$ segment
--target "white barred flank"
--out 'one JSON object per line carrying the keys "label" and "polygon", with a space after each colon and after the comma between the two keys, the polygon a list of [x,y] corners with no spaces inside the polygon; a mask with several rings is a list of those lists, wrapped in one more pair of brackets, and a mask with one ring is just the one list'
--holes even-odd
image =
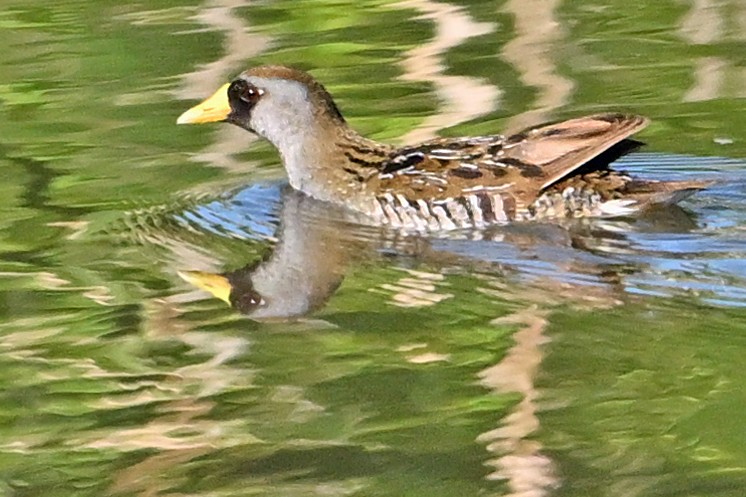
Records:
{"label": "white barred flank", "polygon": [[[509,194],[493,188],[479,188],[465,189],[461,196],[435,200],[410,200],[403,195],[387,193],[377,197],[370,208],[366,209],[379,223],[420,232],[474,227],[478,228],[515,221],[545,221],[586,217],[606,218],[632,215],[646,207],[645,199],[633,198],[619,198],[619,194],[598,191],[593,188],[581,185],[546,191],[529,204],[525,204]],[[690,194],[699,184],[682,193]],[[677,193],[666,192],[669,198]]]}
{"label": "white barred flank", "polygon": [[502,195],[498,194],[493,194],[488,197],[491,201],[492,207],[492,212],[495,218],[495,222],[501,224],[507,223],[509,220],[505,207]]}
{"label": "white barred flank", "polygon": [[458,227],[449,216],[448,214],[442,205],[431,205],[431,211],[437,218],[440,225],[442,229],[455,229]]}
{"label": "white barred flank", "polygon": [[473,224],[469,213],[464,205],[459,202],[464,198],[462,197],[455,199],[448,199],[445,204],[451,218],[457,226],[464,227],[471,227]]}
{"label": "white barred flank", "polygon": [[474,226],[479,228],[485,226],[485,223],[482,211],[482,209],[479,204],[479,199],[476,194],[472,194],[465,197],[469,203],[470,207],[470,211],[472,215]]}
{"label": "white barred flank", "polygon": [[635,199],[619,199],[603,200],[600,194],[591,190],[569,187],[560,192],[545,193],[538,198],[524,211],[516,217],[520,220],[548,220],[562,218],[597,217],[615,217],[633,214],[640,209],[640,205]]}
{"label": "white barred flank", "polygon": [[411,229],[418,231],[426,231],[447,230],[459,228],[484,227],[493,224],[504,224],[511,220],[514,214],[506,212],[506,205],[502,195],[496,192],[482,191],[459,197],[430,201],[420,199],[412,202],[400,194],[393,195],[388,193],[376,198],[372,211],[373,216],[382,224],[387,224],[393,227]]}
{"label": "white barred flank", "polygon": [[432,230],[436,230],[440,229],[440,225],[438,221],[432,214],[430,210],[430,204],[424,200],[420,199],[417,202],[419,209],[422,214],[423,218],[425,218],[428,224],[428,228]]}
{"label": "white barred flank", "polygon": [[425,231],[427,228],[427,224],[424,218],[420,214],[418,210],[413,206],[410,203],[403,195],[397,193],[396,198],[399,203],[399,208],[398,212],[404,226],[409,226],[413,227],[419,231]]}
{"label": "white barred flank", "polygon": [[386,221],[394,227],[404,227],[398,215],[391,205],[386,203],[387,204],[383,204],[382,203]]}

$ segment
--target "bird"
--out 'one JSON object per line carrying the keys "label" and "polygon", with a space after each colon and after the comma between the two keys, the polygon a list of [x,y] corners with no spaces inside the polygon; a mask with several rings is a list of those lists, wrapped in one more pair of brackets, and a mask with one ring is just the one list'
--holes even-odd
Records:
{"label": "bird", "polygon": [[550,221],[572,218],[629,216],[655,205],[675,203],[713,183],[705,180],[659,181],[640,179],[610,168],[604,157],[649,123],[647,117],[622,113],[601,113],[533,127],[517,133],[453,138],[437,138],[414,145],[396,146],[366,138],[349,126],[327,89],[306,71],[285,66],[272,65],[250,68],[202,102],[186,111],[177,119],[177,124],[229,122],[268,140],[279,152],[291,187],[315,199],[346,207],[372,224],[420,232],[482,227],[520,221]]}
{"label": "bird", "polygon": [[[259,321],[288,320],[299,318],[324,306],[342,282],[349,261],[372,250],[368,247],[372,242],[360,236],[359,230],[354,230],[354,235],[342,229],[337,229],[342,212],[338,213],[339,217],[331,213],[328,205],[314,200],[299,192],[285,186],[281,192],[277,228],[273,237],[277,241],[260,256],[241,268],[221,273],[192,270],[181,270],[177,273],[186,282],[219,298],[241,313]],[[235,199],[228,199],[221,202],[225,206],[216,208],[240,213],[242,209]]]}

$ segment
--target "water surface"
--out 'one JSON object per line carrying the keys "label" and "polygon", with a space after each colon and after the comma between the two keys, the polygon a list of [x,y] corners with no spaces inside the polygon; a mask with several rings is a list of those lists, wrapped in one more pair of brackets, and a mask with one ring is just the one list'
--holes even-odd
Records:
{"label": "water surface", "polygon": [[[742,2],[642,1],[633,9],[624,1],[274,1],[36,2],[8,0],[0,11],[0,165],[4,177],[0,269],[0,492],[4,495],[288,495],[741,496],[746,485],[746,441],[743,355],[746,348],[746,80],[746,12]],[[405,144],[430,137],[514,130],[548,120],[613,109],[646,114],[653,124],[638,136],[648,145],[615,165],[647,178],[715,179],[716,185],[675,207],[628,219],[518,226],[417,237],[356,225],[342,213],[331,211],[287,190],[276,153],[268,146],[229,126],[175,127],[177,115],[245,68],[262,63],[290,64],[310,70],[327,86],[354,127],[375,138]],[[179,271],[226,273],[243,293],[255,320],[181,279]],[[254,291],[266,300],[262,317],[250,304]]]}

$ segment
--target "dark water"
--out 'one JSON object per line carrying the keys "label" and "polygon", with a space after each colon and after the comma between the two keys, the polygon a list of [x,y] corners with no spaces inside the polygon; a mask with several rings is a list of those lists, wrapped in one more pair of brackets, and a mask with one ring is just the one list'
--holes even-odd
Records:
{"label": "dark water", "polygon": [[[374,496],[743,496],[746,491],[746,369],[746,58],[746,6],[741,0],[620,2],[542,1],[232,1],[143,3],[5,0],[0,13],[0,169],[3,175],[0,244],[0,496],[191,495]],[[420,238],[357,225],[348,218],[287,191],[276,155],[269,146],[226,126],[176,127],[176,116],[246,67],[270,62],[309,68],[331,90],[354,127],[378,139],[409,143],[429,136],[488,133],[609,109],[646,114],[654,123],[638,137],[649,144],[616,165],[648,178],[715,179],[718,184],[675,207],[632,219],[517,226]],[[227,274],[251,319],[182,279],[188,270]]]}

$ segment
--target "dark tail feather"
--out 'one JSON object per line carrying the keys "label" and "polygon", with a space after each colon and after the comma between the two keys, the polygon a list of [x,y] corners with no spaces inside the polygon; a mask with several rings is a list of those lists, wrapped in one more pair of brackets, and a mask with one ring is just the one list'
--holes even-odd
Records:
{"label": "dark tail feather", "polygon": [[654,205],[668,205],[677,203],[695,193],[712,185],[716,181],[706,180],[695,180],[693,181],[633,181],[628,184],[625,192],[628,197],[637,201],[639,205],[643,208]]}

